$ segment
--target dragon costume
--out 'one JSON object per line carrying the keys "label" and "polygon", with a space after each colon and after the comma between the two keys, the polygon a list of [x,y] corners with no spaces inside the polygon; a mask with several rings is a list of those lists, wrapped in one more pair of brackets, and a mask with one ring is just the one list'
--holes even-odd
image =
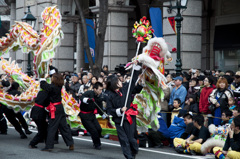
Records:
{"label": "dragon costume", "polygon": [[166,79],[164,75],[164,64],[166,64],[170,61],[172,61],[171,55],[169,51],[166,43],[164,39],[155,37],[149,40],[147,44],[143,49],[143,53],[133,59],[133,61],[137,60],[138,62],[143,64],[142,69],[142,73],[139,79],[143,87],[141,92],[135,96],[133,103],[138,105],[137,126],[139,132],[147,132],[150,125],[152,129],[157,130],[159,129],[159,125],[157,116],[160,111],[161,107],[160,106],[159,101],[164,99],[164,94],[162,90],[166,88]]}

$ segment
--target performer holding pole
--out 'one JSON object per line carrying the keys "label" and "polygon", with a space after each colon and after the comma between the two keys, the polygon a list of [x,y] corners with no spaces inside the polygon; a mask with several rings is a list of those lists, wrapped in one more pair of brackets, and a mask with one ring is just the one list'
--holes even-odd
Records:
{"label": "performer holding pole", "polygon": [[117,131],[119,140],[124,156],[128,159],[134,159],[138,151],[138,146],[137,141],[134,137],[136,126],[136,116],[138,113],[137,108],[137,104],[131,104],[131,98],[129,98],[129,94],[131,96],[140,72],[141,67],[137,65],[138,61],[136,61],[141,42],[145,42],[151,38],[150,34],[154,32],[149,24],[151,23],[144,17],[140,19],[140,23],[135,22],[133,31],[133,36],[137,38],[138,45],[134,62],[126,65],[126,67],[133,66],[130,83],[123,85],[121,81],[119,80],[117,76],[113,75],[108,77],[107,82],[107,88],[109,91],[107,101],[107,110],[108,114],[112,115]]}
{"label": "performer holding pole", "polygon": [[[117,131],[119,140],[124,156],[128,159],[132,159],[134,158],[138,151],[138,146],[137,141],[134,137],[135,128],[136,122],[137,109],[135,106],[137,105],[132,105],[131,102],[131,98],[126,98],[128,96],[127,93],[131,95],[134,88],[134,84],[130,85],[130,83],[128,84],[123,85],[121,81],[119,80],[117,76],[113,75],[112,75],[108,77],[107,82],[107,89],[109,90],[107,102],[107,110],[108,114],[112,115],[113,117]],[[133,69],[135,69],[132,80],[132,84],[136,82],[138,78],[138,74],[140,73],[141,66],[134,66]],[[121,117],[122,117],[125,111],[126,111],[126,115],[124,118],[123,122],[123,126],[120,126],[121,121]],[[126,106],[124,106],[125,98],[127,102]],[[129,84],[130,86],[128,90],[128,88]]]}
{"label": "performer holding pole", "polygon": [[[48,132],[47,136],[46,145],[44,149],[41,150],[44,151],[50,151],[53,149],[54,145],[54,138],[57,131],[59,129],[62,136],[67,146],[69,146],[69,150],[74,150],[74,144],[70,128],[67,124],[66,117],[63,106],[61,102],[62,101],[61,92],[62,87],[64,83],[64,81],[63,76],[57,73],[55,73],[51,78],[51,84],[47,84],[46,79],[40,79],[40,87],[44,90],[48,92],[50,101],[50,104],[47,109],[50,111],[50,116],[48,122]],[[47,79],[48,75],[44,77]]]}

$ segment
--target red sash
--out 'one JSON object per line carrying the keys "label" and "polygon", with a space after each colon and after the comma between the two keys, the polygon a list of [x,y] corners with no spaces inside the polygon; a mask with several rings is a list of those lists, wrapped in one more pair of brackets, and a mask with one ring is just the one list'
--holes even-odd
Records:
{"label": "red sash", "polygon": [[35,104],[34,106],[41,107],[39,108],[43,108],[45,107],[36,103]]}
{"label": "red sash", "polygon": [[[136,115],[134,116],[138,115],[137,106],[137,104],[132,104],[131,102],[130,108],[130,110],[129,108],[126,112],[125,110],[126,117],[128,121],[130,124],[131,125],[133,123],[131,115]],[[133,108],[136,110],[131,109]]]}
{"label": "red sash", "polygon": [[55,115],[56,107],[54,106],[59,105],[62,103],[60,102],[56,102],[58,103],[50,103],[50,104],[47,108],[48,111],[49,109],[49,114],[51,115],[51,119],[54,119],[55,117]]}
{"label": "red sash", "polygon": [[96,109],[93,111],[86,112],[81,110],[80,112],[84,114],[91,114],[89,113],[97,114],[97,109]]}

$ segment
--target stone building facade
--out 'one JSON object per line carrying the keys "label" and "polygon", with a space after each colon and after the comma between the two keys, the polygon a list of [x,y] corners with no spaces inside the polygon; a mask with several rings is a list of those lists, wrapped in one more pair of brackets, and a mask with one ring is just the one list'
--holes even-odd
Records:
{"label": "stone building facade", "polygon": [[[234,37],[239,37],[239,29],[235,29],[240,25],[240,11],[237,7],[240,6],[240,0],[188,0],[187,9],[181,13],[183,17],[181,32],[181,49],[182,69],[187,70],[193,68],[204,70],[207,69],[220,69],[224,71],[228,69],[237,70],[240,63],[240,41]],[[117,65],[127,63],[135,54],[137,46],[131,32],[134,22],[139,20],[144,15],[149,16],[148,10],[150,5],[144,4],[151,2],[148,0],[109,0],[109,9],[105,40],[105,47],[103,65],[108,65],[110,70],[114,70]],[[32,14],[37,18],[37,23],[34,29],[39,30],[42,24],[40,16],[43,10],[46,6],[57,5],[62,14],[62,29],[64,33],[64,38],[61,43],[61,46],[57,49],[57,53],[53,63],[61,72],[66,71],[80,71],[75,67],[85,67],[84,60],[84,55],[77,46],[78,39],[81,35],[78,29],[78,19],[76,14],[76,8],[74,0],[23,0],[19,1],[13,0],[5,0],[11,8],[11,26],[15,20],[19,21],[23,17],[28,5],[30,5]],[[156,0],[163,13],[163,34],[166,41],[176,47],[176,35],[173,31],[166,17],[177,15],[174,11],[170,12],[167,7],[162,7],[169,4],[169,0]],[[19,64],[25,71],[27,66],[27,56],[18,51],[17,53],[11,53],[10,56],[15,59],[21,62]],[[170,65],[165,67],[173,72],[175,70],[176,53],[172,53],[173,61]],[[99,10],[99,0],[95,0],[95,6],[90,6],[90,10],[97,15]]]}

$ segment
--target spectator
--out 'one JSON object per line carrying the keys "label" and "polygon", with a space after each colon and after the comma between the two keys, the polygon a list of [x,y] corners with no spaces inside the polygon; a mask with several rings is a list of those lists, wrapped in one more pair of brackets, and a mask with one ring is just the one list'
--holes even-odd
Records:
{"label": "spectator", "polygon": [[222,115],[223,110],[228,109],[228,99],[232,97],[232,93],[227,89],[228,87],[228,83],[226,79],[221,77],[218,81],[217,84],[217,88],[213,90],[209,97],[210,102],[216,107],[214,111],[214,116],[217,117],[213,119],[213,123],[216,125],[220,125],[221,123],[221,119],[218,118],[221,118],[221,113]]}
{"label": "spectator", "polygon": [[189,87],[187,95],[186,102],[184,103],[188,102],[188,99],[190,95],[196,94],[199,90],[198,88],[197,90],[198,85],[197,87],[198,82],[197,78],[192,78],[189,83]]}
{"label": "spectator", "polygon": [[166,122],[167,125],[167,112],[169,111],[168,104],[169,99],[170,95],[170,88],[168,87],[164,89],[162,89],[164,94],[164,100],[162,101],[160,101],[161,108],[161,112],[163,120]]}
{"label": "spectator", "polygon": [[211,71],[212,76],[215,76],[216,71],[214,70]]}
{"label": "spectator", "polygon": [[[182,134],[180,138],[185,139],[186,139],[193,133],[194,127],[192,119],[193,117],[191,113],[188,113],[183,116],[184,120],[185,125],[186,123],[186,128],[184,133]],[[177,147],[177,145],[173,145],[176,147]]]}
{"label": "spectator", "polygon": [[174,99],[173,107],[175,108],[172,110],[171,121],[172,124],[174,117],[178,115],[180,110],[183,109],[179,106],[181,105],[181,100],[178,98]]}
{"label": "spectator", "polygon": [[103,69],[104,74],[108,74],[109,73],[108,66],[109,65],[105,65],[104,64]]}
{"label": "spectator", "polygon": [[[214,155],[215,153],[216,158],[223,159],[226,157],[226,158],[231,159],[239,159],[240,157],[240,116],[236,116],[238,117],[234,118],[230,128],[228,134],[227,140],[226,140],[223,148],[218,147],[214,147],[213,149]],[[231,150],[228,149],[231,148]]]}
{"label": "spectator", "polygon": [[86,86],[90,87],[90,83],[88,83],[88,80],[87,75],[83,75],[82,78],[82,83],[83,83],[80,87],[78,93],[80,97],[82,93],[83,95],[84,91],[84,87]]}
{"label": "spectator", "polygon": [[204,122],[204,117],[200,114],[193,117],[193,124],[195,128],[193,132],[189,138],[185,141],[184,139],[179,138],[175,138],[174,141],[174,145],[178,145],[177,149],[176,147],[175,150],[179,153],[186,153],[190,154],[195,155],[196,153],[201,154],[201,146],[210,136],[210,134],[207,128],[203,126]]}
{"label": "spectator", "polygon": [[189,88],[189,82],[190,76],[186,73],[184,73],[183,76],[183,83],[182,84],[186,89],[187,91]]}
{"label": "spectator", "polygon": [[227,70],[225,73],[225,75],[227,75],[233,78],[234,76],[234,72],[231,70]]}
{"label": "spectator", "polygon": [[181,137],[181,135],[185,132],[186,126],[184,122],[184,119],[182,118],[186,111],[182,110],[180,110],[178,115],[174,116],[174,118],[169,128],[168,129],[170,139],[170,143],[172,143],[174,138],[178,137],[177,138]]}
{"label": "spectator", "polygon": [[70,84],[70,93],[72,94],[73,98],[75,98],[78,102],[79,98],[78,91],[80,87],[79,78],[78,80],[78,75],[77,74],[73,74],[72,77],[72,82]]}
{"label": "spectator", "polygon": [[199,112],[208,116],[208,125],[212,124],[213,123],[212,118],[212,114],[210,110],[207,108],[210,106],[209,99],[208,101],[209,96],[214,89],[216,88],[214,84],[213,86],[213,79],[210,77],[206,77],[204,80],[204,87],[201,92],[200,94],[199,107]]}
{"label": "spectator", "polygon": [[234,118],[240,115],[240,108],[239,107],[235,107],[232,111],[233,112],[233,116]]}
{"label": "spectator", "polygon": [[175,86],[172,75],[170,74],[169,73],[166,77],[167,81],[167,85],[170,89],[170,94],[172,91],[174,86]]}
{"label": "spectator", "polygon": [[228,106],[230,110],[232,110],[236,107],[234,98],[232,97],[230,98],[229,98],[228,102]]}
{"label": "spectator", "polygon": [[98,80],[99,79],[95,76],[92,77],[90,83],[91,81],[91,85],[89,89],[90,90],[92,90],[93,86]]}
{"label": "spectator", "polygon": [[98,82],[103,83],[103,76],[100,75],[98,78]]}
{"label": "spectator", "polygon": [[192,94],[194,95],[190,95],[189,98],[185,104],[185,107],[183,109],[194,113],[198,113],[199,112],[199,108],[198,104],[196,100],[196,95]]}
{"label": "spectator", "polygon": [[232,83],[230,88],[233,92],[235,97],[239,98],[240,96],[240,71],[237,71],[235,75],[235,82]]}
{"label": "spectator", "polygon": [[171,109],[173,109],[172,104],[173,106],[173,100],[177,98],[179,98],[181,101],[181,106],[183,109],[185,100],[187,93],[187,91],[185,87],[183,86],[182,85],[183,78],[179,76],[174,78],[175,88],[173,88],[173,89],[170,96],[170,100],[168,104]]}
{"label": "spectator", "polygon": [[232,111],[231,111],[227,109],[223,111],[222,114],[222,118],[221,116],[222,120],[221,125],[230,124],[232,123],[232,115],[233,115]]}

